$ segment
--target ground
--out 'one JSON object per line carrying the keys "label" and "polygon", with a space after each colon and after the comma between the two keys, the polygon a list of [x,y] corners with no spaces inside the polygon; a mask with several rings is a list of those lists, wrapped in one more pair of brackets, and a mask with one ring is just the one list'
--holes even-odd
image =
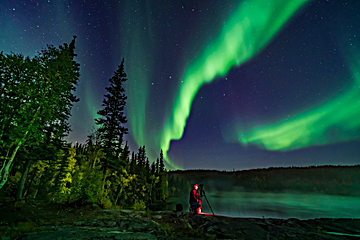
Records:
{"label": "ground", "polygon": [[[120,211],[116,209],[114,210],[104,210],[99,207],[90,205],[85,206],[73,204],[62,205],[45,201],[28,201],[16,202],[12,199],[8,198],[0,204],[0,240],[2,236],[10,237],[12,239],[20,236],[25,233],[39,231],[39,228],[46,226],[65,226],[80,222],[88,222],[101,219],[113,219],[117,217],[129,218],[132,217],[129,213],[136,212],[124,210]],[[183,225],[179,225],[179,221],[175,215],[171,214],[161,214],[161,212],[143,212],[140,211],[137,216],[151,220],[158,223],[164,231],[176,231],[180,235],[189,235],[187,234],[181,234],[179,230],[183,229]]]}
{"label": "ground", "polygon": [[155,212],[112,209],[102,209],[94,206],[64,205],[38,201],[30,202],[16,202],[6,198],[0,205],[0,239],[102,239],[106,238],[121,239],[265,239],[360,239],[360,219],[313,219],[309,220],[287,219],[240,218],[233,218],[185,212],[161,211]]}

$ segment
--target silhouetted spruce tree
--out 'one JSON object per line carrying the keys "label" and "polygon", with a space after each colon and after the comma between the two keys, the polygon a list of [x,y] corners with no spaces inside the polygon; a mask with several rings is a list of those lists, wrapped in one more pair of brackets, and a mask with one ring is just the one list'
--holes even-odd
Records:
{"label": "silhouetted spruce tree", "polygon": [[147,159],[145,145],[141,148],[140,160],[141,162],[140,176],[141,180],[141,184],[144,185],[146,184],[149,171],[147,168]]}
{"label": "silhouetted spruce tree", "polygon": [[159,158],[157,158],[155,166],[155,173],[158,174],[159,174],[159,167],[160,163],[159,162]]}
{"label": "silhouetted spruce tree", "polygon": [[146,153],[145,144],[142,148],[140,158],[139,157],[142,166],[144,169],[146,162]]}
{"label": "silhouetted spruce tree", "polygon": [[135,154],[133,150],[132,153],[131,161],[135,161]]}
{"label": "silhouetted spruce tree", "polygon": [[150,174],[153,175],[156,173],[156,169],[154,161],[152,164],[151,162],[150,169]]}
{"label": "silhouetted spruce tree", "polygon": [[120,160],[124,163],[126,164],[124,165],[129,165],[130,161],[129,156],[130,153],[128,143],[127,145],[127,141],[121,153]]}
{"label": "silhouetted spruce tree", "polygon": [[131,174],[135,174],[136,172],[136,156],[133,150],[130,164],[130,172]]}
{"label": "silhouetted spruce tree", "polygon": [[124,71],[124,58],[116,71],[115,70],[114,76],[109,79],[110,87],[106,87],[108,94],[106,94],[102,106],[105,107],[97,112],[101,117],[95,120],[96,124],[100,126],[99,131],[101,134],[104,145],[107,151],[111,153],[114,157],[118,157],[122,150],[123,135],[128,133],[128,129],[124,125],[127,121],[124,112],[125,107],[127,98],[125,94],[125,90],[123,86],[124,82],[127,81],[126,74]]}
{"label": "silhouetted spruce tree", "polygon": [[145,163],[145,168],[149,173],[150,169],[150,163],[148,158],[147,156]]}
{"label": "silhouetted spruce tree", "polygon": [[144,175],[148,178],[150,175],[150,163],[148,158],[146,158],[144,169]]}
{"label": "silhouetted spruce tree", "polygon": [[121,163],[119,158],[122,151],[123,136],[128,133],[128,129],[124,125],[127,121],[124,113],[127,96],[126,98],[125,91],[123,85],[126,80],[127,82],[126,74],[124,70],[124,58],[122,61],[118,68],[114,73],[114,76],[109,79],[110,86],[105,88],[109,94],[106,94],[102,104],[103,108],[97,112],[101,117],[95,120],[96,124],[99,125],[99,131],[106,156],[105,160],[103,162],[103,189],[105,184],[107,169],[118,169],[125,163]]}
{"label": "silhouetted spruce tree", "polygon": [[136,155],[136,173],[141,175],[142,173],[142,169],[144,165],[143,159],[143,155],[142,151],[143,151],[142,147],[140,146],[138,150],[138,153]]}
{"label": "silhouetted spruce tree", "polygon": [[163,156],[163,152],[161,148],[160,154],[159,167],[159,171],[160,173],[165,171],[164,160]]}
{"label": "silhouetted spruce tree", "polygon": [[136,162],[138,167],[141,166],[141,157],[142,147],[140,146],[136,155],[137,162],[136,160]]}

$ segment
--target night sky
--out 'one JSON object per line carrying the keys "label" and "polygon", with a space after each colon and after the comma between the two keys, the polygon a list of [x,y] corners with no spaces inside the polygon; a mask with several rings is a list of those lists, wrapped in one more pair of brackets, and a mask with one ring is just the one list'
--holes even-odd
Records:
{"label": "night sky", "polygon": [[160,149],[164,149],[168,169],[203,169],[236,170],[265,167],[352,164],[360,164],[360,0],[322,0],[318,1],[296,0],[176,0],[128,1],[78,0],[62,0],[20,1],[2,0],[0,4],[0,51],[19,53],[32,56],[48,44],[57,46],[65,42],[70,43],[73,35],[77,35],[75,51],[78,55],[76,59],[80,64],[81,77],[76,93],[81,101],[74,104],[70,121],[73,130],[66,139],[71,142],[83,143],[92,130],[110,78],[124,57],[128,80],[125,87],[128,98],[126,111],[129,133],[126,137],[132,151],[137,151],[139,145],[145,145],[150,161],[155,161]]}

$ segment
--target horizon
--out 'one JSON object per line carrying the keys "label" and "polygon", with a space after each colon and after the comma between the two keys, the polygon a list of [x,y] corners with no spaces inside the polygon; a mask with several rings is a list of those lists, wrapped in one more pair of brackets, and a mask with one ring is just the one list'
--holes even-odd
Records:
{"label": "horizon", "polygon": [[278,166],[262,168],[246,169],[240,169],[228,170],[210,169],[187,169],[179,170],[181,169],[175,170],[168,170],[167,168],[167,172],[175,172],[180,171],[178,172],[185,171],[208,171],[227,172],[239,172],[243,171],[262,170],[279,169],[298,168],[310,168],[329,167],[359,167],[360,165],[360,163],[356,164],[350,165],[340,165],[342,164],[336,165],[318,165],[300,166]]}

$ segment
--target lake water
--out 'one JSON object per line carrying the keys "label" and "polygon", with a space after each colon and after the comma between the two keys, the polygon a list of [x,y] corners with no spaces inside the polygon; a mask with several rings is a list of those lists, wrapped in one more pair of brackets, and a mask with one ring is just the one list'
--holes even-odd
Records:
{"label": "lake water", "polygon": [[[219,192],[213,193],[207,192],[206,196],[215,214],[233,217],[278,218],[295,218],[302,219],[325,218],[360,218],[360,198],[354,197],[327,195],[292,193],[270,193],[248,192]],[[173,204],[169,207],[175,210],[175,205],[179,203],[183,204],[185,212],[188,208],[188,196],[184,197],[173,198]],[[210,207],[203,196],[202,208],[202,212],[211,213]]]}

